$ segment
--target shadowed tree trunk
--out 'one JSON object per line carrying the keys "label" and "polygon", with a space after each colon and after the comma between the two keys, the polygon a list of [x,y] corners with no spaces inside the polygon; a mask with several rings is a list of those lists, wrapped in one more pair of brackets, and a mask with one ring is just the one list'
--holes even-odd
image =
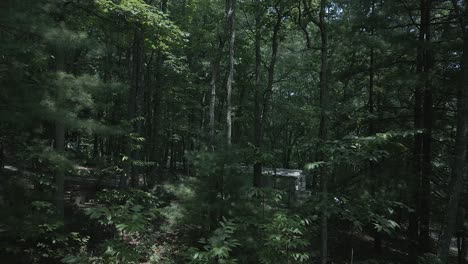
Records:
{"label": "shadowed tree trunk", "polygon": [[227,108],[226,115],[227,131],[226,135],[227,139],[227,144],[231,146],[232,134],[232,109],[231,102],[232,86],[234,70],[234,53],[235,31],[235,10],[236,0],[228,0],[229,8],[227,16],[228,22],[228,29],[230,33],[229,52],[229,72],[227,82],[227,93],[226,102]]}
{"label": "shadowed tree trunk", "polygon": [[218,35],[218,45],[215,57],[213,59],[211,65],[211,76],[210,87],[211,91],[210,94],[209,117],[209,127],[210,143],[212,148],[214,148],[215,140],[215,124],[216,120],[215,119],[216,97],[216,84],[218,80],[219,71],[221,56],[225,41],[221,35]]}
{"label": "shadowed tree trunk", "polygon": [[[156,162],[155,167],[164,167],[163,161],[164,157],[164,151],[159,151],[163,148],[160,133],[161,123],[162,117],[161,119],[162,112],[161,107],[161,103],[163,95],[163,80],[162,76],[163,68],[165,57],[161,51],[156,51],[156,63],[155,67],[154,78],[156,83],[153,85],[152,96],[152,111],[151,120],[151,129],[150,133],[151,137],[151,141],[150,152],[149,157],[150,161]],[[161,3],[161,10],[163,13],[167,13],[167,0],[163,0]],[[153,172],[150,179],[150,183],[153,184],[157,180]]]}
{"label": "shadowed tree trunk", "polygon": [[122,176],[119,183],[119,188],[127,188],[129,174],[130,178],[132,187],[138,187],[139,183],[139,169],[137,164],[142,158],[141,151],[133,145],[136,144],[140,144],[139,142],[134,140],[134,137],[140,137],[144,136],[143,123],[142,116],[143,118],[144,98],[144,35],[142,25],[137,24],[134,32],[133,47],[127,51],[127,62],[129,66],[129,71],[128,73],[131,80],[131,85],[128,100],[128,119],[131,123],[131,135],[127,140],[125,152],[131,162],[125,164],[124,174]]}
{"label": "shadowed tree trunk", "polygon": [[[375,66],[375,49],[372,45],[369,52],[369,83],[368,106],[369,119],[368,128],[368,133],[371,137],[376,133],[375,124],[375,119],[374,115],[375,113],[374,92]],[[370,191],[375,198],[377,191],[378,184],[374,161],[369,161],[369,167]],[[374,249],[376,253],[381,253],[382,247],[382,235],[380,231],[374,230]],[[375,5],[375,1],[371,1],[370,10],[370,34],[372,38],[375,34],[374,21]]]}
{"label": "shadowed tree trunk", "polygon": [[[262,140],[261,129],[261,121],[262,123],[260,102],[261,98],[261,74],[260,70],[261,64],[261,18],[262,14],[260,4],[261,4],[260,0],[256,0],[255,23],[255,81],[254,116],[254,143],[256,148],[258,152],[260,152]],[[253,173],[253,185],[256,187],[263,187],[262,169],[262,165],[261,161],[257,160],[254,164]]]}
{"label": "shadowed tree trunk", "polygon": [[[56,201],[56,206],[58,214],[62,219],[64,216],[64,168],[58,167],[56,173],[55,181],[56,185],[56,195],[55,193]],[[65,151],[65,126],[63,121],[57,120],[55,123],[55,148],[58,153],[63,155]]]}
{"label": "shadowed tree trunk", "polygon": [[[320,54],[321,58],[320,71],[320,78],[319,82],[320,90],[320,113],[319,136],[319,140],[324,144],[328,139],[328,116],[329,107],[328,74],[328,35],[326,17],[327,0],[320,0],[320,6],[319,19],[318,23],[320,32],[321,43]],[[325,167],[321,165],[320,172],[320,187],[322,194],[323,208],[321,214],[320,228],[321,230],[320,234],[321,246],[320,252],[321,254],[321,264],[327,264],[328,260],[328,211],[327,207],[328,199],[328,175]],[[326,161],[327,159],[322,146],[319,152],[319,161]]]}
{"label": "shadowed tree trunk", "polygon": [[[143,30],[141,24],[136,27],[134,35],[133,60],[133,65],[134,69],[133,72],[134,76],[133,77],[134,81],[133,86],[133,95],[135,98],[133,101],[134,105],[133,106],[134,111],[133,117],[134,121],[133,132],[139,137],[144,137],[144,131],[143,127],[144,123],[142,119],[143,116],[144,100],[144,35]],[[132,164],[131,173],[131,181],[132,187],[138,187],[139,181],[140,165]],[[132,162],[136,161],[141,162],[143,158],[142,154],[140,149],[136,149],[132,151]],[[142,143],[135,142],[135,144],[140,144]]]}
{"label": "shadowed tree trunk", "polygon": [[[58,215],[63,219],[64,215],[64,168],[58,166],[55,177],[56,190],[55,197],[56,207]],[[55,149],[60,155],[64,155],[65,149],[65,136],[66,130],[64,121],[60,116],[55,122]],[[65,72],[65,51],[62,42],[56,46],[56,73],[61,73]],[[62,93],[63,88],[59,87],[58,93],[56,98],[59,105],[62,104],[65,99]],[[61,21],[61,27],[64,28],[64,23],[65,22]]]}
{"label": "shadowed tree trunk", "polygon": [[432,56],[430,44],[431,38],[430,24],[431,16],[431,0],[422,0],[421,9],[423,19],[420,27],[424,27],[423,60],[423,67],[424,67],[422,84],[424,89],[423,98],[423,129],[421,166],[421,196],[419,218],[420,216],[420,224],[419,245],[421,253],[425,253],[430,251],[430,219],[431,209],[430,205],[431,193],[430,182],[432,175],[432,139],[433,107],[432,90],[430,77],[432,68]]}
{"label": "shadowed tree trunk", "polygon": [[[304,6],[304,10],[310,22],[313,22],[319,29],[321,45],[320,46],[320,63],[319,86],[319,98],[320,116],[318,136],[319,142],[317,143],[316,150],[317,156],[315,161],[322,162],[326,162],[327,158],[324,149],[324,145],[328,139],[328,116],[330,108],[330,103],[328,87],[328,41],[327,14],[328,0],[320,0],[319,13],[318,19],[314,16],[311,4],[309,1],[303,1]],[[319,172],[319,177],[322,205],[320,216],[320,264],[328,264],[328,179],[328,174],[325,167],[321,165]],[[307,29],[300,23],[300,25],[306,37],[307,47],[311,48],[310,40]]]}
{"label": "shadowed tree trunk", "polygon": [[[279,0],[274,8],[276,12],[276,20],[273,29],[273,34],[271,40],[271,49],[272,51],[270,61],[267,70],[268,73],[267,78],[267,86],[261,95],[260,70],[259,68],[261,63],[260,48],[260,43],[261,37],[260,32],[261,14],[259,10],[255,22],[258,23],[257,27],[255,48],[256,52],[256,80],[255,103],[255,145],[259,154],[261,154],[263,142],[265,121],[267,118],[271,98],[273,91],[274,76],[279,44],[279,34],[283,17],[283,14],[280,6],[281,2]],[[265,185],[262,174],[262,162],[257,160],[254,164],[254,186],[261,187]]]}
{"label": "shadowed tree trunk", "polygon": [[457,129],[455,141],[455,146],[453,159],[452,180],[448,194],[449,194],[449,198],[447,206],[442,234],[441,238],[439,242],[437,255],[441,259],[443,263],[447,263],[448,259],[450,243],[456,228],[456,223],[457,213],[462,192],[464,191],[465,187],[466,170],[467,144],[468,98],[468,30],[466,22],[468,19],[468,3],[464,2],[464,23],[462,24],[463,36],[463,52],[461,66],[461,83],[459,86],[457,105]]}
{"label": "shadowed tree trunk", "polygon": [[415,132],[414,151],[414,174],[410,184],[411,188],[411,203],[415,210],[410,213],[409,226],[408,233],[410,241],[409,263],[414,263],[420,254],[429,251],[429,222],[430,210],[429,206],[430,198],[430,181],[432,169],[431,156],[432,126],[432,94],[429,80],[428,80],[432,63],[431,58],[429,45],[430,39],[430,24],[431,0],[420,0],[420,6],[421,20],[420,27],[416,70],[418,78],[415,90],[414,123]]}

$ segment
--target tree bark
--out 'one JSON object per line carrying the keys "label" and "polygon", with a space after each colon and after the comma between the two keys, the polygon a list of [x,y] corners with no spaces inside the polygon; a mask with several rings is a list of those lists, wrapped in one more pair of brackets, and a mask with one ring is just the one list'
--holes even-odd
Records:
{"label": "tree bark", "polygon": [[[312,21],[319,29],[321,45],[320,46],[320,64],[319,87],[319,100],[320,116],[318,136],[319,141],[316,146],[316,161],[326,162],[327,158],[323,147],[328,139],[328,116],[330,108],[329,103],[328,78],[328,34],[326,16],[327,14],[328,0],[320,0],[320,7],[318,20],[313,16],[309,1],[303,1],[304,5],[304,9],[310,21]],[[328,177],[326,169],[323,165],[318,172],[319,176],[321,196],[323,207],[321,210],[320,219],[320,264],[327,264],[328,260]],[[311,49],[310,40],[306,28],[300,25],[306,36],[307,43],[307,47]],[[312,186],[315,186],[316,180],[314,176]]]}
{"label": "tree bark", "polygon": [[210,133],[209,131],[211,148],[214,149],[215,141],[215,125],[216,121],[215,119],[216,99],[216,86],[218,79],[220,63],[225,42],[226,31],[226,27],[224,27],[223,33],[218,33],[218,46],[216,50],[216,54],[211,63],[211,78],[210,85],[211,91],[210,95],[209,118],[209,123]]}
{"label": "tree bark", "polygon": [[132,141],[134,136],[140,137],[144,136],[143,124],[142,116],[143,118],[144,98],[144,35],[142,25],[138,24],[134,30],[133,49],[129,49],[127,53],[127,57],[129,68],[129,76],[131,80],[131,85],[128,100],[128,119],[131,124],[131,136],[127,139],[125,152],[129,159],[125,166],[124,173],[121,178],[119,184],[119,188],[127,188],[128,182],[128,175],[130,175],[131,185],[133,187],[138,187],[139,183],[139,168],[135,163],[142,160],[141,151],[132,146],[134,144],[138,144],[140,143]]}
{"label": "tree bark", "polygon": [[465,21],[468,21],[468,3],[464,2],[464,9],[463,40],[464,39],[462,60],[461,64],[462,70],[462,79],[461,84],[459,87],[457,105],[457,128],[453,161],[452,176],[452,180],[448,194],[449,194],[449,198],[447,206],[442,234],[438,247],[437,254],[444,264],[448,262],[449,250],[451,240],[456,228],[456,220],[461,194],[465,188],[467,145],[468,98],[468,26]]}
{"label": "tree bark", "polygon": [[[373,136],[376,132],[375,125],[375,119],[374,114],[375,110],[374,95],[374,90],[375,82],[374,84],[375,74],[375,48],[371,45],[369,53],[369,83],[368,106],[369,119],[368,128],[368,132],[369,136]],[[378,182],[377,176],[375,170],[375,161],[369,161],[369,170],[370,188],[370,192],[375,199],[377,191]],[[377,253],[381,253],[382,249],[382,235],[380,231],[374,230],[374,251]],[[375,33],[375,29],[373,23],[374,16],[375,10],[375,1],[371,1],[370,11],[370,34],[372,38]]]}
{"label": "tree bark", "polygon": [[[64,216],[64,169],[59,166],[57,169],[55,177],[56,190],[55,191],[55,198],[57,213],[63,220]],[[59,117],[55,122],[55,149],[60,155],[64,155],[65,149],[65,136],[66,130],[64,121]],[[61,73],[65,72],[65,50],[59,43],[56,48],[56,72]],[[64,99],[60,90],[57,90],[57,101],[59,105],[63,105],[63,101]],[[61,87],[57,87],[57,89],[62,89]],[[63,20],[61,25],[63,28]]]}
{"label": "tree bark", "polygon": [[[128,188],[128,181],[131,170],[130,158],[131,156],[131,140],[127,134],[126,136],[122,138],[123,146],[122,144],[123,152],[127,158],[127,160],[123,161],[123,171],[120,177],[119,182],[119,188],[124,189]],[[135,91],[133,88],[133,82],[129,82],[130,87],[129,94],[127,102],[127,117],[129,122],[131,122],[135,115],[135,111],[134,107],[135,103]],[[126,59],[125,59],[127,66],[128,73],[128,77],[131,81],[133,74],[134,69],[132,62],[132,56],[133,56],[131,47],[128,47],[126,53]],[[130,127],[131,131],[133,131],[133,127]]]}
{"label": "tree bark", "polygon": [[[64,214],[64,168],[57,168],[55,181],[56,183],[56,207],[59,215],[63,220]],[[59,154],[64,155],[65,147],[65,126],[63,120],[57,120],[55,123],[55,149]]]}
{"label": "tree bark", "polygon": [[[262,139],[261,131],[262,127],[261,124],[262,120],[261,113],[261,71],[260,73],[261,67],[261,18],[262,14],[260,4],[261,4],[260,0],[256,0],[255,29],[255,91],[254,114],[254,144],[258,153],[261,151]],[[261,187],[265,184],[263,182],[262,171],[262,164],[260,160],[255,160],[253,168],[253,185],[256,187]]]}
{"label": "tree bark", "polygon": [[[142,119],[143,115],[144,101],[144,36],[143,29],[141,25],[137,25],[134,35],[133,65],[134,67],[133,75],[134,82],[133,87],[135,99],[134,100],[134,116],[133,114],[134,123],[133,132],[139,137],[144,137],[144,123]],[[140,166],[133,163],[136,161],[141,162],[143,157],[140,149],[136,149],[132,151],[132,162],[133,162],[131,170],[131,183],[132,187],[136,188],[139,184],[139,180]]]}
{"label": "tree bark", "polygon": [[235,10],[236,0],[228,0],[229,5],[228,16],[228,29],[230,33],[229,54],[229,72],[227,82],[227,93],[226,102],[227,108],[226,115],[227,131],[226,135],[227,139],[227,145],[231,145],[232,137],[232,108],[231,104],[232,86],[234,70],[234,54],[235,32]]}
{"label": "tree bark", "polygon": [[408,236],[409,234],[410,246],[409,263],[414,263],[420,254],[429,251],[429,243],[430,239],[429,232],[430,210],[430,181],[432,169],[431,153],[432,131],[432,92],[430,87],[429,76],[432,63],[431,58],[429,45],[430,41],[430,24],[431,0],[420,0],[420,7],[421,18],[419,36],[419,42],[417,52],[417,65],[416,69],[418,77],[418,81],[416,85],[415,92],[414,121],[415,136],[414,145],[414,175],[411,181],[411,203],[415,210],[410,213]]}
{"label": "tree bark", "polygon": [[[326,17],[327,0],[321,0],[320,3],[319,22],[319,26],[321,42],[320,55],[321,55],[320,74],[319,87],[320,85],[320,109],[319,140],[324,144],[328,139],[328,117],[327,117],[329,109],[328,72],[328,35]],[[320,238],[321,242],[321,250],[320,248],[321,257],[320,264],[327,264],[328,260],[328,210],[327,206],[328,200],[328,176],[325,168],[322,166],[320,170],[320,187],[322,194],[323,208],[321,214],[320,228],[321,232]],[[318,155],[320,161],[326,161],[327,158],[322,147]]]}
{"label": "tree bark", "polygon": [[[267,84],[262,97],[261,93],[260,74],[260,66],[261,62],[260,49],[261,31],[260,33],[261,14],[259,10],[257,11],[256,18],[256,41],[255,45],[256,53],[256,67],[255,71],[256,77],[255,106],[255,145],[259,154],[262,152],[263,139],[264,135],[264,127],[270,105],[270,101],[273,91],[273,84],[279,44],[279,33],[283,16],[282,10],[278,6],[281,1],[279,1],[275,7],[276,13],[276,21],[273,28],[273,33],[271,41],[271,46],[272,52],[268,68]],[[254,186],[261,187],[265,185],[262,174],[262,162],[257,160],[254,164]]]}
{"label": "tree bark", "polygon": [[425,27],[424,32],[424,39],[423,52],[424,56],[423,65],[424,69],[423,76],[423,85],[424,89],[423,98],[423,124],[421,168],[421,192],[420,211],[419,215],[420,219],[420,227],[419,242],[420,252],[423,253],[430,252],[430,222],[431,206],[430,208],[431,190],[430,181],[432,177],[432,137],[433,115],[433,107],[432,90],[430,78],[432,67],[432,54],[430,45],[431,39],[430,23],[431,17],[431,0],[421,0],[425,3],[421,8],[424,23],[421,23],[421,27]]}
{"label": "tree bark", "polygon": [[209,116],[210,138],[210,143],[212,148],[214,147],[215,137],[215,117],[216,95],[216,86],[217,78],[219,67],[219,60],[216,58],[212,63],[212,73],[210,84],[211,91],[210,96]]}
{"label": "tree bark", "polygon": [[[163,83],[162,74],[164,62],[165,58],[161,51],[156,51],[156,68],[154,73],[155,81],[154,87],[152,93],[152,110],[148,110],[153,113],[151,120],[152,124],[150,133],[151,139],[151,144],[149,158],[151,162],[156,162],[155,167],[164,167],[163,161],[164,157],[164,151],[159,151],[162,149],[162,145],[160,133],[161,122],[162,118],[161,102],[163,97]],[[167,13],[167,0],[161,0],[161,10],[163,13]],[[156,180],[153,174],[150,179],[150,184],[153,184]]]}

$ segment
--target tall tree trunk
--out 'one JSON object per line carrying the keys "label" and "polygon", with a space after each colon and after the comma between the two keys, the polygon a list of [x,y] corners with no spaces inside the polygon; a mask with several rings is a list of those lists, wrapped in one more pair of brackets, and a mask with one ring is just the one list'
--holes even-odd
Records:
{"label": "tall tree trunk", "polygon": [[[158,60],[156,68],[157,67],[155,75],[156,84],[154,85],[152,105],[152,126],[151,133],[152,141],[150,155],[150,160],[154,162],[160,162],[162,159],[163,153],[160,151],[162,146],[161,143],[160,129],[161,125],[161,114],[162,87],[163,89],[161,74],[161,69],[163,65],[163,59],[161,54],[158,54],[157,60]],[[163,163],[158,165],[163,166]]]}
{"label": "tall tree trunk", "polygon": [[141,151],[133,147],[132,144],[138,144],[138,142],[134,142],[132,137],[136,136],[140,137],[144,135],[142,116],[143,118],[144,98],[144,36],[142,26],[143,25],[137,24],[134,33],[134,38],[133,49],[127,52],[127,57],[129,68],[129,77],[132,80],[128,100],[128,120],[132,123],[131,130],[132,135],[127,141],[125,153],[129,158],[130,162],[125,165],[124,173],[121,178],[119,184],[120,188],[127,188],[128,180],[128,175],[130,175],[131,183],[132,187],[138,187],[139,181],[139,170],[135,163],[141,159]]}
{"label": "tall tree trunk", "polygon": [[[56,200],[56,207],[59,215],[63,220],[64,214],[64,168],[59,167],[57,170],[55,179],[56,185],[56,192],[55,196]],[[56,151],[62,155],[64,155],[65,149],[65,126],[63,121],[57,120],[55,123],[55,147]]]}
{"label": "tall tree trunk", "polygon": [[[256,0],[255,25],[255,44],[254,42],[255,50],[255,86],[254,119],[254,144],[258,153],[260,153],[262,145],[261,124],[262,120],[261,113],[261,71],[261,26],[262,28],[261,19],[262,14],[261,11],[261,4],[260,0]],[[260,160],[256,160],[253,167],[253,185],[256,187],[261,187],[265,184],[263,182],[262,171],[262,164]]]}
{"label": "tall tree trunk", "polygon": [[[371,136],[376,133],[374,120],[375,120],[374,114],[375,110],[374,95],[375,63],[375,50],[373,46],[370,48],[369,63],[369,84],[368,107],[369,116],[368,130],[368,134]],[[371,182],[370,187],[372,196],[376,197],[378,183],[377,180],[377,176],[375,170],[375,165],[374,161],[369,161],[369,178]],[[380,231],[374,230],[374,248],[375,252],[380,253],[382,249],[382,235]],[[370,17],[371,18],[370,33],[371,37],[373,37],[375,31],[373,23],[374,16],[375,10],[375,2],[371,1],[370,10],[371,8]]]}
{"label": "tall tree trunk", "polygon": [[[240,88],[239,94],[238,103],[237,102],[238,107],[235,113],[236,116],[238,120],[242,119],[244,115],[244,109],[243,105],[245,97],[246,91],[246,86],[244,85],[243,84]],[[235,143],[239,143],[242,137],[243,127],[243,126],[242,122],[236,122],[234,128],[233,136],[233,140]]]}
{"label": "tall tree trunk", "polygon": [[430,181],[432,177],[432,135],[433,113],[433,106],[432,91],[430,77],[432,66],[432,57],[430,44],[431,38],[430,26],[431,14],[431,0],[423,0],[424,5],[421,9],[424,19],[424,23],[421,23],[421,27],[425,27],[424,31],[423,62],[424,71],[423,74],[423,82],[422,84],[424,88],[423,95],[423,124],[422,145],[421,168],[421,183],[419,215],[420,221],[419,246],[421,254],[422,253],[430,252],[430,219],[431,209],[430,204],[431,194]]}
{"label": "tall tree trunk", "polygon": [[[263,142],[265,121],[267,118],[271,98],[273,91],[273,84],[279,44],[279,33],[283,16],[281,9],[277,6],[282,2],[280,0],[275,7],[276,13],[276,22],[273,28],[273,33],[271,41],[271,47],[272,51],[268,69],[267,84],[262,97],[260,94],[261,89],[260,78],[260,70],[259,68],[261,63],[260,50],[260,41],[261,35],[257,35],[260,34],[261,13],[258,13],[256,19],[256,24],[258,32],[256,32],[256,82],[255,107],[255,144],[258,152],[261,154]],[[257,160],[254,164],[254,186],[261,187],[264,185],[262,173],[262,162]],[[259,103],[261,99],[262,103]],[[258,44],[257,42],[258,37]]]}
{"label": "tall tree trunk", "polygon": [[[375,128],[374,115],[374,68],[375,54],[373,46],[370,51],[369,79],[369,113],[370,117],[368,130],[370,136],[374,135],[376,132]],[[374,161],[369,161],[369,174],[371,182],[371,193],[375,198],[377,193],[378,180],[375,169],[375,165]],[[374,230],[374,250],[378,253],[380,253],[382,249],[382,235],[380,231]]]}
{"label": "tall tree trunk", "polygon": [[216,95],[216,84],[218,72],[219,64],[219,60],[218,62],[216,58],[212,63],[212,74],[210,84],[211,91],[210,96],[209,115],[210,143],[212,148],[214,147],[215,135],[215,117]]}
{"label": "tall tree trunk", "polygon": [[[121,175],[119,182],[119,188],[124,189],[128,188],[128,180],[131,173],[131,161],[130,159],[132,155],[131,146],[132,142],[130,137],[128,135],[122,138],[123,146],[123,152],[126,156],[127,160],[123,162],[123,172]],[[129,82],[130,87],[129,94],[127,102],[127,117],[129,122],[133,121],[135,114],[135,91],[133,81]],[[132,62],[133,58],[133,53],[131,47],[128,47],[126,53],[126,59],[125,59],[127,66],[127,72],[129,80],[132,80],[134,69]],[[133,126],[131,126],[131,132],[133,132]]]}
{"label": "tall tree trunk", "polygon": [[[159,134],[160,129],[161,125],[161,117],[162,113],[161,108],[161,102],[163,95],[163,87],[162,72],[165,59],[161,51],[157,51],[156,59],[155,80],[156,82],[154,86],[152,99],[152,128],[150,133],[152,138],[151,140],[150,161],[162,163],[155,166],[165,167],[164,166],[161,161],[163,160],[164,152],[165,151],[161,151],[162,146],[161,142],[161,138]],[[161,10],[163,13],[167,13],[167,0],[161,0]],[[155,180],[153,174],[150,179],[151,185]]]}
{"label": "tall tree trunk", "polygon": [[210,142],[212,148],[214,148],[215,140],[215,125],[216,119],[215,121],[216,98],[216,86],[218,79],[220,63],[222,52],[224,46],[224,42],[223,36],[219,35],[218,45],[215,57],[213,59],[211,65],[211,77],[210,86],[211,90],[210,97],[209,116]]}
{"label": "tall tree trunk", "polygon": [[[321,43],[320,53],[321,55],[320,78],[320,111],[319,139],[324,145],[328,138],[328,119],[327,117],[329,109],[328,72],[328,35],[326,17],[327,0],[320,0],[319,24]],[[322,204],[324,205],[321,214],[320,228],[321,250],[320,248],[321,257],[320,264],[327,264],[328,258],[328,210],[327,206],[328,200],[328,177],[326,169],[322,166],[320,170],[320,187],[322,194]],[[324,161],[328,160],[322,147],[319,153],[319,160]]]}
{"label": "tall tree trunk", "polygon": [[[133,130],[135,134],[139,137],[143,137],[144,133],[143,120],[141,120],[143,116],[144,100],[144,35],[143,30],[141,25],[138,25],[135,30],[134,37],[133,63],[134,69],[133,75],[134,82],[133,87],[135,99],[134,100],[134,117],[133,115],[134,122],[134,126]],[[140,166],[132,164],[131,173],[131,181],[132,187],[138,187],[139,181]],[[132,162],[136,161],[141,162],[143,158],[142,154],[140,149],[136,149],[132,151]]]}
{"label": "tall tree trunk", "polygon": [[[55,199],[57,212],[59,216],[63,219],[64,215],[64,168],[58,166],[55,177],[56,190],[55,191]],[[55,122],[55,149],[60,155],[64,155],[65,149],[65,136],[66,130],[65,125],[63,120],[59,117]],[[65,72],[65,52],[64,47],[59,43],[56,48],[56,72],[58,73]],[[63,98],[62,91],[58,90],[57,101],[59,105],[64,105],[63,100],[66,98]],[[64,22],[62,21],[60,26],[64,27]],[[58,89],[61,89],[59,86]]]}
{"label": "tall tree trunk", "polygon": [[466,22],[468,21],[468,3],[464,2],[464,10],[463,39],[464,39],[462,60],[461,64],[462,70],[462,81],[458,92],[457,111],[457,128],[453,161],[452,176],[452,180],[448,194],[449,194],[449,198],[447,206],[442,234],[438,247],[437,254],[444,264],[448,262],[449,249],[452,237],[455,231],[456,227],[457,210],[458,210],[461,195],[465,187],[467,147],[468,98],[468,30]]}
{"label": "tall tree trunk", "polygon": [[229,52],[229,72],[227,82],[227,93],[226,102],[227,108],[226,115],[227,131],[226,135],[227,139],[227,144],[231,146],[232,136],[232,110],[231,101],[232,87],[234,67],[234,54],[235,32],[235,10],[236,0],[228,0],[229,4],[229,8],[227,16],[228,20],[228,29],[230,33]]}
{"label": "tall tree trunk", "polygon": [[[319,28],[321,44],[320,51],[320,67],[319,84],[320,94],[319,98],[320,116],[318,137],[319,141],[316,146],[316,161],[326,162],[327,158],[323,147],[328,139],[328,121],[329,107],[328,74],[328,36],[326,16],[327,14],[328,0],[320,0],[319,20],[314,17],[309,1],[304,1],[304,9],[310,21],[311,21]],[[321,197],[323,207],[320,216],[320,264],[327,264],[328,260],[328,175],[325,167],[321,166],[319,174]],[[306,36],[307,43],[307,47],[310,48],[310,40],[306,28],[301,26]],[[314,189],[316,179],[314,177],[312,185]]]}
{"label": "tall tree trunk", "polygon": [[431,0],[420,0],[420,7],[421,18],[417,59],[417,68],[418,80],[415,91],[414,125],[415,129],[414,162],[414,175],[411,183],[412,193],[411,195],[412,199],[411,203],[414,207],[415,211],[410,213],[409,237],[410,241],[410,247],[409,262],[414,263],[420,254],[429,251],[429,243],[430,239],[429,232],[430,210],[429,206],[430,198],[430,182],[432,167],[431,161],[432,121],[432,94],[428,80],[431,66],[431,59],[429,50],[430,34],[430,24]]}

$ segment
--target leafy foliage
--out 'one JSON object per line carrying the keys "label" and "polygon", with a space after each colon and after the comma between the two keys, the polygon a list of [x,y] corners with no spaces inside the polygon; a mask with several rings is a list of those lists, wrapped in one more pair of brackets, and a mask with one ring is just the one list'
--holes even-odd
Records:
{"label": "leafy foliage", "polygon": [[199,242],[204,245],[202,251],[192,248],[191,259],[191,263],[238,263],[231,255],[231,251],[236,247],[240,245],[238,241],[232,237],[236,229],[236,224],[230,221],[224,219],[220,224],[220,227],[213,231],[212,236],[207,239],[202,238]]}
{"label": "leafy foliage", "polygon": [[[467,1],[281,0],[238,1],[194,0],[186,1],[150,0],[22,0],[0,1],[0,249],[0,263],[264,263],[311,263],[320,258],[339,263],[349,262],[349,251],[356,249],[356,263],[439,263],[442,245],[449,244],[451,233],[466,233],[463,174],[467,162],[455,160],[466,153],[463,100],[465,93],[466,28],[459,26]],[[296,169],[294,173],[281,176],[278,169]],[[436,247],[435,233],[447,234]],[[227,78],[232,82],[232,94],[226,88]],[[305,189],[295,184],[305,178]],[[317,254],[328,247],[328,254]],[[228,104],[233,113],[228,119]]]}
{"label": "leafy foliage", "polygon": [[263,227],[266,235],[265,246],[260,254],[260,261],[263,263],[307,263],[311,255],[305,252],[307,248],[311,243],[304,237],[309,220],[307,219],[301,219],[297,216],[289,216],[282,213],[278,213],[272,216],[272,220]]}

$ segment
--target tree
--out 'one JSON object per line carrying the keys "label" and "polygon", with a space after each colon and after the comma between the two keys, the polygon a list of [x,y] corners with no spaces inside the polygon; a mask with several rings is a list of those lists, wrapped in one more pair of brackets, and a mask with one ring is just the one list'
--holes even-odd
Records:
{"label": "tree", "polygon": [[232,86],[234,70],[234,53],[235,31],[235,10],[236,0],[228,0],[229,6],[227,17],[228,21],[228,29],[230,33],[229,50],[229,70],[227,82],[227,94],[226,105],[227,109],[226,113],[227,139],[227,144],[231,146],[232,138],[232,107],[231,103],[232,91]]}
{"label": "tree", "polygon": [[[464,182],[466,177],[467,137],[468,97],[468,32],[465,26],[466,21],[468,21],[468,5],[464,2],[464,15],[463,20],[460,16],[462,22],[463,42],[463,54],[461,64],[461,72],[462,76],[457,95],[457,129],[455,141],[455,147],[453,157],[452,180],[450,184],[450,189],[446,215],[444,221],[443,233],[438,246],[438,256],[444,263],[448,263],[449,249],[452,237],[456,227],[456,223],[457,213],[462,192],[466,186]],[[459,14],[463,14],[459,6],[455,4],[454,6]]]}
{"label": "tree", "polygon": [[[255,103],[254,139],[256,151],[260,153],[262,152],[265,122],[267,119],[273,90],[276,62],[277,64],[278,51],[280,40],[280,31],[284,17],[288,12],[287,5],[280,0],[275,3],[272,7],[273,26],[271,40],[271,53],[269,62],[267,68],[267,81],[265,89],[261,87],[261,74],[260,70],[261,60],[262,60],[260,47],[261,43],[261,25],[260,25],[262,16],[261,3],[256,1],[256,9],[255,48],[256,57],[255,74]],[[256,157],[259,159],[254,162],[254,186],[259,187],[263,186],[265,184],[262,178],[262,162],[260,157]]]}
{"label": "tree", "polygon": [[[55,182],[56,180],[56,205],[58,214],[63,218],[64,216],[64,168],[58,167],[57,169]],[[55,148],[59,154],[64,155],[65,147],[65,140],[66,130],[65,125],[63,120],[59,119],[55,121]],[[65,47],[61,44],[56,45],[56,72],[58,77],[61,74],[65,73]],[[59,104],[64,102],[65,99],[62,92],[59,90],[57,93],[57,97],[56,99]],[[64,28],[64,21],[61,22],[61,27]],[[56,89],[63,89],[61,86]]]}
{"label": "tree", "polygon": [[415,104],[414,115],[415,137],[414,157],[415,165],[415,178],[411,184],[413,189],[413,199],[412,203],[415,209],[410,215],[410,222],[409,231],[413,246],[410,262],[417,261],[418,252],[424,253],[429,251],[429,244],[430,239],[429,235],[430,197],[430,184],[432,167],[431,154],[432,130],[432,94],[430,80],[430,72],[432,66],[430,48],[431,34],[430,29],[431,9],[431,1],[421,1],[420,4],[420,25],[417,54],[416,70],[419,76],[415,89]]}
{"label": "tree", "polygon": [[[320,6],[318,26],[320,31],[321,46],[320,55],[321,53],[320,80],[320,111],[319,138],[323,145],[328,139],[328,118],[329,108],[328,73],[328,36],[326,16],[326,11],[328,4],[326,0],[321,0]],[[325,204],[321,217],[321,263],[326,264],[328,261],[328,212]],[[328,203],[328,176],[324,167],[322,167],[320,173],[320,187],[323,197],[324,204]],[[321,150],[319,154],[319,161],[325,162],[327,159],[323,150]]]}
{"label": "tree", "polygon": [[[330,108],[329,97],[328,76],[329,72],[328,63],[328,37],[327,14],[328,2],[325,0],[320,0],[318,19],[313,16],[310,4],[304,1],[308,18],[318,27],[320,34],[320,64],[319,87],[319,100],[320,116],[318,136],[321,146],[316,157],[318,162],[326,162],[328,158],[326,156],[324,146],[329,139],[328,132]],[[320,250],[321,258],[320,263],[325,264],[328,262],[328,214],[327,206],[328,200],[328,173],[323,165],[320,169],[320,188],[323,206],[321,214],[320,229],[321,248]]]}

